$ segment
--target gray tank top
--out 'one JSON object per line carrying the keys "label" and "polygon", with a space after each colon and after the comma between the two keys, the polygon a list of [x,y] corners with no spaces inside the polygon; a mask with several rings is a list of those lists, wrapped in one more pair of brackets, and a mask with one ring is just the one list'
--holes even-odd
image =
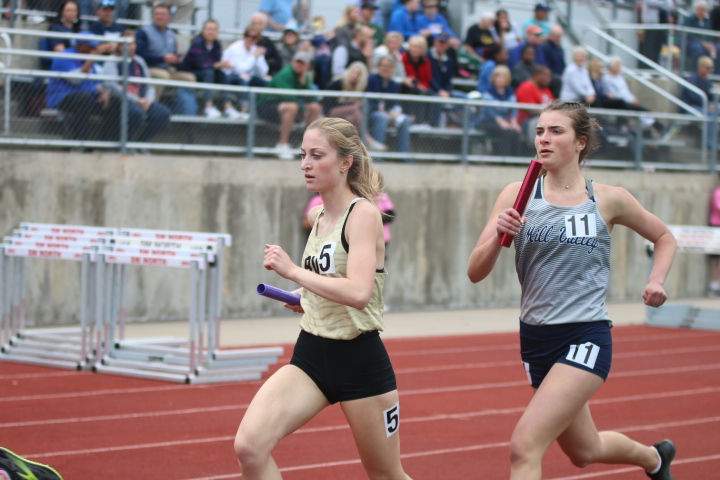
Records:
{"label": "gray tank top", "polygon": [[586,180],[586,189],[589,200],[579,206],[565,207],[550,204],[544,199],[543,176],[537,180],[533,197],[529,201],[525,214],[528,220],[521,228],[514,240],[516,252],[515,259],[516,269],[522,290],[520,320],[529,324],[544,325],[610,320],[605,304],[610,274],[610,233],[598,210],[591,180]]}

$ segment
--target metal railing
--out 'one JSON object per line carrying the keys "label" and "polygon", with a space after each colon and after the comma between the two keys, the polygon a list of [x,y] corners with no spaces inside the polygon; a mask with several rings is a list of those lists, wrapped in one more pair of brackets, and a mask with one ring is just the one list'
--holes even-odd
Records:
{"label": "metal railing", "polygon": [[[653,88],[653,91],[660,94],[680,107],[684,108],[691,115],[697,117],[701,117],[707,121],[709,100],[703,91],[696,86],[662,66],[649,59],[608,34],[597,27],[591,26],[587,26],[584,34],[593,33],[607,42],[618,48],[627,54],[643,62],[661,75],[675,82],[681,86],[699,95],[703,103],[701,112],[690,106],[666,92],[662,92],[660,88]],[[710,139],[708,137],[708,129],[702,127],[702,142],[701,153],[703,162],[707,162],[707,151],[706,147]],[[716,140],[713,140],[713,146],[717,145]],[[717,132],[713,129],[715,133],[713,137],[717,137]],[[647,86],[650,82],[642,82]]]}
{"label": "metal railing", "polygon": [[[300,91],[161,80],[130,76],[127,68],[118,76],[5,68],[0,74],[5,80],[4,130],[0,143],[9,145],[100,148],[98,149],[119,149],[124,153],[129,149],[145,149],[158,151],[211,152],[229,154],[243,154],[250,158],[260,155],[278,154],[277,148],[268,145],[271,136],[277,135],[278,125],[259,118],[257,110],[259,95],[265,94],[304,97],[314,100],[319,98],[340,97],[363,99],[362,132],[366,136],[370,131],[370,100],[398,101],[409,108],[413,105],[453,112],[457,120],[455,128],[431,128],[411,127],[412,151],[406,152],[392,150],[373,153],[380,158],[440,161],[510,163],[527,163],[527,156],[509,157],[488,152],[487,146],[493,139],[474,126],[478,113],[483,107],[499,105],[533,111],[543,109],[538,105],[497,102],[408,95],[398,95],[304,90]],[[78,140],[58,139],[57,134],[34,133],[30,135],[22,135],[13,124],[25,119],[12,114],[10,90],[27,84],[23,80],[52,78],[112,82],[120,83],[123,96],[120,123],[121,131],[118,141],[87,139]],[[187,134],[167,142],[136,142],[128,138],[128,103],[126,95],[128,83],[179,88],[195,91],[209,90],[224,94],[246,96],[249,108],[245,119],[234,121],[224,119],[210,120],[200,116],[172,116],[173,124],[187,126]],[[632,160],[620,160],[598,159],[593,161],[594,166],[642,169],[646,168],[700,170],[715,169],[715,163],[708,164],[704,152],[700,164],[647,162],[643,157],[643,148],[647,143],[637,134]],[[663,119],[701,124],[708,119],[697,112],[690,114],[667,114],[613,110],[592,109],[595,115],[634,119],[651,116]],[[127,48],[123,56],[98,56],[15,49],[10,46],[0,52],[9,55],[21,55],[101,60],[127,63]],[[239,133],[219,140],[194,145],[193,135],[202,133],[203,126],[209,124],[214,131],[231,127],[245,133],[244,138],[239,140]],[[0,29],[0,34],[8,32],[40,36],[56,36],[60,38],[92,38],[73,34]],[[91,37],[100,41],[126,42],[122,39]],[[34,120],[43,122],[42,117]]]}

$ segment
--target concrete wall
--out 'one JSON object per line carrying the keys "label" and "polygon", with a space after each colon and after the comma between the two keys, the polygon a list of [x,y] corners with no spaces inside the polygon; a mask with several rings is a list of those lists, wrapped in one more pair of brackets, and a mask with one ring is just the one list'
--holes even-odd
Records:
{"label": "concrete wall", "polygon": [[[258,282],[267,282],[286,289],[294,286],[262,267],[264,243],[276,243],[284,247],[294,259],[300,259],[306,236],[299,223],[310,193],[305,190],[298,162],[195,157],[98,155],[2,151],[0,155],[0,232],[6,236],[23,221],[230,233],[234,243],[227,251],[227,266],[223,287],[225,316],[271,315],[285,311],[279,304],[253,293]],[[379,164],[397,211],[387,267],[386,300],[392,310],[517,305],[520,291],[514,271],[512,248],[503,254],[491,276],[479,285],[470,284],[466,276],[467,260],[499,192],[508,183],[523,178],[525,168],[488,166]],[[585,175],[599,182],[623,186],[667,223],[705,225],[710,193],[715,181],[711,174],[653,173],[588,169]],[[69,323],[78,320],[80,268],[73,262],[33,259],[28,261],[28,321],[35,324]],[[152,319],[186,318],[189,272],[167,268],[130,267],[128,282],[129,316]],[[648,266],[642,238],[619,226],[613,234],[611,300],[640,300]],[[700,255],[679,255],[667,288],[674,298],[704,295],[707,275],[706,258]]]}

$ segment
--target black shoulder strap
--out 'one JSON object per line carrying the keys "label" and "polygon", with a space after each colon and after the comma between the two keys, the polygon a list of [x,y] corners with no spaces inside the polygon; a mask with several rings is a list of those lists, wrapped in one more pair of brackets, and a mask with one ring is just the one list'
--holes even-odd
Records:
{"label": "black shoulder strap", "polygon": [[348,213],[343,224],[341,235],[341,242],[346,252],[349,253],[349,245],[346,239],[345,230],[345,229],[349,216],[357,202],[353,202],[350,206],[348,212]]}

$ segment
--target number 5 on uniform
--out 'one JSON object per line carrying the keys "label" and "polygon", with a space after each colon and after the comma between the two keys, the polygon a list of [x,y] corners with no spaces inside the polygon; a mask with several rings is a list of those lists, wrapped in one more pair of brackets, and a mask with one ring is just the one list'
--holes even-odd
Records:
{"label": "number 5 on uniform", "polygon": [[395,433],[399,430],[399,425],[400,421],[399,416],[399,402],[392,407],[388,409],[383,412],[383,419],[385,424],[385,428],[387,437],[389,437]]}

